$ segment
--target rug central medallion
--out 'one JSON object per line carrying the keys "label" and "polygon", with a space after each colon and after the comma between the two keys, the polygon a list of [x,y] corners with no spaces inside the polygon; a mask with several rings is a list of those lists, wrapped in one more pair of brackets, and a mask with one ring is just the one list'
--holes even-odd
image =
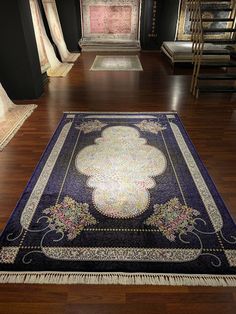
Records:
{"label": "rug central medallion", "polygon": [[113,126],[105,129],[102,133],[102,137],[96,139],[94,145],[88,146],[79,152],[76,159],[76,167],[78,171],[90,177],[87,182],[88,186],[94,188],[93,197],[94,204],[98,211],[106,216],[114,218],[131,218],[140,215],[148,208],[150,195],[148,190],[154,187],[156,183],[153,178],[163,173],[166,167],[166,159],[163,153],[157,148],[147,144],[146,139],[140,137],[139,131],[135,128],[122,126]]}

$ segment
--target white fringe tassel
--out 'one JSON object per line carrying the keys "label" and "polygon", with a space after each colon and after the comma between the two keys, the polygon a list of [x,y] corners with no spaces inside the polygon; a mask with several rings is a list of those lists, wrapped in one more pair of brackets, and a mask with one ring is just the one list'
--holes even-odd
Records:
{"label": "white fringe tassel", "polygon": [[196,275],[174,274],[161,274],[139,273],[95,273],[81,272],[77,273],[67,272],[31,272],[0,272],[0,283],[23,284],[79,284],[124,285],[158,285],[181,286],[208,286],[236,287],[236,275]]}

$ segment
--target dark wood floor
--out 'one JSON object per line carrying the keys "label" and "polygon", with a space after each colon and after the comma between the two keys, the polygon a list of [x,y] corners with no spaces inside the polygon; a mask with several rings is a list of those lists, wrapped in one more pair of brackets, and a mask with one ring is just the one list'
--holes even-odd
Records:
{"label": "dark wood floor", "polygon": [[[5,225],[36,165],[46,145],[53,133],[61,117],[63,111],[178,111],[192,140],[224,199],[232,215],[236,218],[236,96],[226,95],[209,95],[201,96],[199,100],[193,99],[189,93],[191,69],[178,70],[172,76],[172,69],[163,57],[157,53],[144,52],[140,56],[145,72],[88,72],[96,54],[90,53],[84,53],[66,78],[51,79],[45,93],[39,100],[35,101],[39,106],[4,151],[0,153],[0,230]],[[23,314],[45,314],[49,313],[66,314],[107,314],[126,313],[159,314],[172,313],[179,314],[213,313],[236,314],[236,289],[230,288],[173,287],[131,286],[54,286],[0,285],[0,314],[12,313]]]}

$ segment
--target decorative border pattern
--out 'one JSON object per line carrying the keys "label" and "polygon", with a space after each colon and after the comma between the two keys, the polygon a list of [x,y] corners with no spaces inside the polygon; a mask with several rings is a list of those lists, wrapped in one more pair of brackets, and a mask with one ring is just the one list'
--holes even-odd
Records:
{"label": "decorative border pattern", "polygon": [[105,119],[117,119],[115,118],[120,119],[126,118],[133,119],[155,119],[156,117],[152,115],[135,115],[131,116],[125,115],[115,115],[115,113],[111,115],[91,115],[83,117],[86,119],[87,118],[92,119],[96,118]]}
{"label": "decorative border pattern", "polygon": [[195,161],[178,127],[175,123],[171,122],[170,121],[170,125],[179,147],[190,172],[198,190],[207,211],[210,219],[215,231],[217,232],[221,230],[223,226],[223,222],[222,217],[216,204],[209,190]]}
{"label": "decorative border pattern", "polygon": [[0,263],[11,264],[13,264],[15,261],[17,255],[20,249],[20,247],[18,246],[10,246],[8,247],[2,247],[0,251]]}
{"label": "decorative border pattern", "polygon": [[236,250],[225,250],[224,252],[231,267],[236,267]]}
{"label": "decorative border pattern", "polygon": [[60,260],[81,261],[118,261],[147,262],[183,262],[192,261],[196,259],[201,253],[201,249],[164,249],[156,248],[158,249],[136,248],[122,248],[96,247],[98,248],[88,247],[75,248],[65,247],[43,247],[42,249],[45,255],[51,258]]}
{"label": "decorative border pattern", "polygon": [[65,141],[72,125],[72,122],[68,122],[63,128],[51,152],[36,184],[25,206],[21,216],[21,224],[23,228],[27,230],[29,227],[36,210],[45,188],[52,172]]}

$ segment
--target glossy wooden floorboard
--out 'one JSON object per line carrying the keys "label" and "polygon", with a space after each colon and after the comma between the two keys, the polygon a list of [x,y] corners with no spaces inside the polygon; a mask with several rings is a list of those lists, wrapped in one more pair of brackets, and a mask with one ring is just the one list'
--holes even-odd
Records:
{"label": "glossy wooden floorboard", "polygon": [[[49,140],[53,133],[64,111],[177,111],[181,118],[199,154],[207,168],[232,215],[236,220],[236,97],[229,95],[205,95],[196,100],[189,94],[191,69],[177,70],[174,76],[172,69],[163,57],[157,53],[143,52],[140,56],[144,70],[143,72],[89,72],[96,53],[84,53],[76,63],[70,74],[65,78],[51,79],[43,97],[33,102],[38,104],[38,108],[20,130],[4,151],[0,153],[0,229],[3,229],[7,221]],[[190,314],[218,313],[231,314],[236,313],[236,288],[226,288],[127,286],[90,286],[0,285],[0,314],[26,314],[30,313],[85,314],[114,314],[118,313],[157,314],[173,313]]]}

